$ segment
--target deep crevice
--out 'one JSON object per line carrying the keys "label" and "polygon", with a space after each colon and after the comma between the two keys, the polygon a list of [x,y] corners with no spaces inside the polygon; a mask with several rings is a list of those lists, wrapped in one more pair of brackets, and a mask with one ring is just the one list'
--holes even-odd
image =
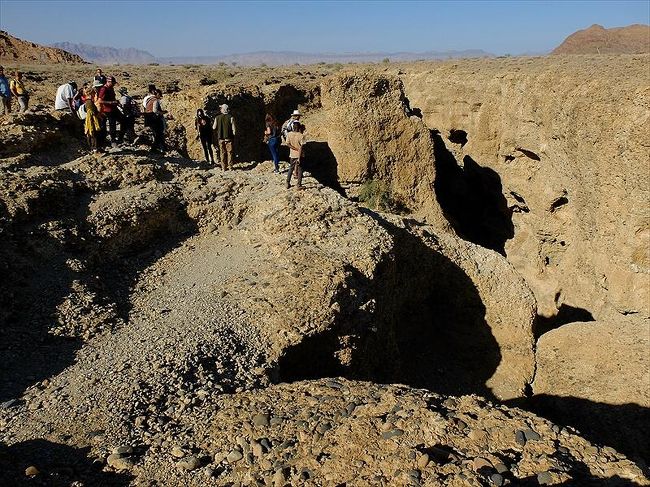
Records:
{"label": "deep crevice", "polygon": [[345,197],[346,193],[339,180],[338,171],[338,163],[328,143],[324,141],[310,141],[305,144],[305,157],[303,165],[304,170],[307,171],[321,184],[335,190],[340,194]]}
{"label": "deep crevice", "polygon": [[550,207],[550,212],[553,213],[558,209],[565,205],[569,203],[569,202],[568,198],[564,195],[560,197],[553,201]]}
{"label": "deep crevice", "polygon": [[508,208],[507,202],[502,192],[501,178],[494,170],[481,166],[469,156],[464,156],[462,168],[453,154],[448,150],[439,132],[432,129],[431,134],[434,144],[434,151],[436,170],[435,193],[442,210],[454,229],[462,238],[505,255],[505,242],[514,237],[514,226],[512,222],[512,209]]}
{"label": "deep crevice", "polygon": [[[371,294],[354,300],[374,300],[374,312],[365,311],[357,304],[344,305],[352,298],[341,295],[339,299],[342,311],[331,330],[308,338],[287,350],[278,363],[279,380],[296,380],[327,376],[340,376],[383,383],[396,382],[454,395],[476,393],[491,398],[495,397],[485,383],[494,373],[501,359],[499,347],[485,319],[485,307],[471,279],[455,264],[407,230],[397,228],[370,210],[363,210],[386,228],[396,240],[394,259],[383,261],[371,282],[355,269],[350,269],[350,279],[357,289],[369,289]],[[337,357],[347,348],[350,359],[343,364]]]}
{"label": "deep crevice", "polygon": [[515,149],[523,154],[527,157],[531,159],[536,161],[540,161],[541,160],[539,155],[532,151],[525,149],[516,147]]}

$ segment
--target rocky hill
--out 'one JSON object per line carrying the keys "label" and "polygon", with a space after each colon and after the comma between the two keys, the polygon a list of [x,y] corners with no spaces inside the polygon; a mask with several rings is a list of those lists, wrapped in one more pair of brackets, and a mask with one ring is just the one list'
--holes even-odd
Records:
{"label": "rocky hill", "polygon": [[22,40],[12,36],[7,31],[0,31],[0,62],[10,64],[15,63],[38,64],[81,64],[85,62],[83,58],[62,49],[40,45],[32,42]]}
{"label": "rocky hill", "polygon": [[147,51],[131,48],[118,48],[103,46],[98,46],[80,43],[59,42],[53,44],[53,47],[59,48],[75,54],[92,63],[97,64],[148,64],[156,61],[155,57]]}
{"label": "rocky hill", "polygon": [[558,47],[553,50],[551,54],[627,54],[650,53],[650,25],[636,24],[624,27],[606,29],[599,25],[595,24],[587,28],[576,32],[567,37]]}
{"label": "rocky hill", "polygon": [[[647,56],[583,56],[574,58],[500,59],[376,66],[251,69],[152,66],[118,78],[138,99],[152,79],[165,89],[164,106],[173,116],[168,128],[169,153],[152,156],[145,146],[128,146],[99,157],[86,154],[79,121],[48,109],[60,78],[84,79],[88,67],[35,70],[34,112],[1,118],[0,130],[0,330],[0,480],[9,485],[434,485],[648,485],[650,378],[649,267],[644,136],[650,115],[645,79]],[[305,191],[286,190],[283,174],[274,174],[262,139],[266,111],[283,119],[298,106],[308,128]],[[235,171],[223,171],[204,163],[192,122],[197,107],[213,115],[224,101],[230,105],[238,124]]]}

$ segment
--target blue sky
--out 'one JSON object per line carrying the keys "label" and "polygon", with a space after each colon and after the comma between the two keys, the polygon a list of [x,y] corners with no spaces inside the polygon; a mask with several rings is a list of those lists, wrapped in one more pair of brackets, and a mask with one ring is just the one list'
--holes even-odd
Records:
{"label": "blue sky", "polygon": [[56,1],[0,0],[0,28],[18,37],[40,43],[67,41],[117,47],[133,47],[146,50],[157,56],[190,56],[238,53],[262,50],[316,52],[378,52],[479,49],[498,54],[516,54],[547,51],[559,44],[570,33],[597,23],[609,28],[638,23],[650,24],[650,0],[588,1],[361,1],[173,1],[169,0],[147,1]]}

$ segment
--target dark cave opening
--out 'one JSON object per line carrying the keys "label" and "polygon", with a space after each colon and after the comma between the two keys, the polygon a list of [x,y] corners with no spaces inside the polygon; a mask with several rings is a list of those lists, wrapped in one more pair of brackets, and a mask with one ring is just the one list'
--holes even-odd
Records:
{"label": "dark cave opening", "polygon": [[490,168],[481,166],[468,155],[464,156],[461,167],[452,152],[448,150],[439,132],[432,129],[431,134],[434,144],[434,153],[436,169],[435,193],[445,215],[454,229],[462,238],[505,255],[505,242],[514,236],[514,226],[512,220],[512,210],[508,208],[507,201],[502,192],[502,187],[500,175]]}
{"label": "dark cave opening", "polygon": [[468,141],[468,135],[466,131],[462,130],[455,129],[451,129],[449,133],[449,141],[455,144],[459,144],[462,148]]}

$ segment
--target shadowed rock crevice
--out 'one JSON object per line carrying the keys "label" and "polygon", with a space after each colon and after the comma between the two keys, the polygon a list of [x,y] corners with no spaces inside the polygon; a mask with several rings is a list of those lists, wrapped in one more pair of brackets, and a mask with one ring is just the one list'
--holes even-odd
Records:
{"label": "shadowed rock crevice", "polygon": [[344,188],[340,184],[338,173],[338,165],[337,160],[327,142],[315,141],[310,141],[305,144],[305,159],[303,164],[304,170],[309,172],[319,183],[324,185],[333,189],[343,196],[346,196]]}
{"label": "shadowed rock crevice", "polygon": [[205,101],[204,108],[213,119],[220,113],[220,105],[227,103],[235,119],[237,132],[233,143],[233,153],[236,161],[259,161],[262,153],[262,141],[264,130],[264,123],[265,109],[264,100],[261,94],[244,91],[238,94],[228,96],[224,93],[220,92],[208,96]]}
{"label": "shadowed rock crevice", "polygon": [[436,171],[436,178],[434,188],[437,199],[445,215],[455,230],[461,237],[479,245],[496,251],[505,256],[505,243],[514,236],[514,226],[512,222],[512,210],[508,208],[507,201],[503,195],[500,176],[490,168],[482,167],[468,155],[464,156],[462,167],[458,162],[452,152],[447,149],[439,132],[432,129],[431,134],[433,140]]}
{"label": "shadowed rock crevice", "polygon": [[[128,473],[106,472],[102,470],[102,464],[89,459],[90,448],[77,448],[41,439],[26,441],[7,446],[0,442],[0,476],[5,486],[36,485],[45,485],[53,487],[66,487],[72,485],[93,485],[109,487],[124,487],[129,485],[134,477]],[[31,478],[26,476],[25,471],[27,467],[36,467],[38,474]]]}
{"label": "shadowed rock crevice", "polygon": [[[235,118],[237,132],[234,139],[234,146],[235,162],[242,162],[268,160],[271,156],[267,146],[263,141],[263,136],[265,129],[265,116],[267,112],[275,117],[280,124],[289,119],[293,110],[303,106],[320,107],[319,89],[315,89],[311,91],[300,89],[291,85],[281,85],[275,93],[267,96],[258,90],[240,90],[234,94],[223,91],[218,91],[208,95],[205,99],[204,106],[205,112],[214,119],[220,112],[220,104],[229,104],[230,112]],[[288,148],[283,145],[280,149],[281,160],[288,160]]]}
{"label": "shadowed rock crevice", "polygon": [[[303,342],[287,350],[278,365],[280,380],[291,381],[314,377],[341,376],[378,382],[395,382],[455,395],[478,393],[490,398],[494,396],[485,383],[494,373],[501,360],[499,347],[485,320],[485,307],[472,281],[457,265],[406,230],[398,228],[368,210],[391,234],[396,241],[394,257],[380,265],[372,282],[356,283],[358,289],[372,289],[369,301],[374,304],[356,315],[341,314],[339,321],[328,333],[306,338]],[[333,359],[351,339],[353,343],[349,365],[339,367],[340,361]]]}
{"label": "shadowed rock crevice", "polygon": [[267,112],[273,115],[281,123],[290,118],[292,112],[300,106],[313,103],[319,96],[318,92],[314,93],[309,93],[294,86],[290,85],[282,85],[275,93],[272,100],[266,106]]}
{"label": "shadowed rock crevice", "polygon": [[458,129],[451,129],[449,133],[449,141],[455,144],[459,144],[462,148],[468,141],[468,135],[466,131]]}
{"label": "shadowed rock crevice", "polygon": [[578,430],[583,437],[596,444],[609,446],[626,455],[644,470],[646,474],[650,474],[648,463],[650,459],[650,409],[634,404],[613,405],[572,397],[565,397],[542,394],[538,394],[528,398],[505,402],[512,407],[518,407],[532,412],[559,424],[571,426]]}
{"label": "shadowed rock crevice", "polygon": [[594,317],[590,311],[582,308],[570,306],[571,305],[563,304],[559,308],[557,314],[549,317],[541,315],[537,316],[535,321],[533,330],[536,339],[549,331],[560,327],[569,323],[578,322],[585,322],[594,321]]}

